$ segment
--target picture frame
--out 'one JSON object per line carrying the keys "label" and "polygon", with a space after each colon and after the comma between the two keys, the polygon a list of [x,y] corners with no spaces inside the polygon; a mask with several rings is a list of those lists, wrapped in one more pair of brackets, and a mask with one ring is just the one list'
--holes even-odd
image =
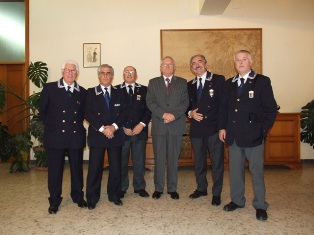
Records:
{"label": "picture frame", "polygon": [[230,29],[226,28],[227,29],[164,29],[160,30],[161,53],[161,57],[170,56],[176,61],[176,75],[191,81],[195,76],[190,69],[190,64],[189,64],[191,56],[198,54],[202,54],[206,57],[208,68],[208,70],[214,73],[224,75],[226,79],[235,76],[237,73],[234,66],[233,55],[238,51],[242,49],[250,51],[253,57],[253,61],[252,69],[257,73],[262,73],[262,28],[234,28]]}
{"label": "picture frame", "polygon": [[101,65],[101,44],[99,43],[83,43],[83,66],[84,68],[88,68],[97,67]]}

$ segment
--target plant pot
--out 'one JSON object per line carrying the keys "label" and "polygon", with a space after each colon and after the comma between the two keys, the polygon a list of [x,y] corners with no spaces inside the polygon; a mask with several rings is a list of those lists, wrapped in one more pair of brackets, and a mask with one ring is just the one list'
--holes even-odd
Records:
{"label": "plant pot", "polygon": [[41,170],[46,169],[48,166],[47,158],[47,154],[45,148],[42,146],[37,146],[33,147],[34,154],[34,158],[36,158],[36,164],[35,169],[38,168],[44,168],[39,170]]}

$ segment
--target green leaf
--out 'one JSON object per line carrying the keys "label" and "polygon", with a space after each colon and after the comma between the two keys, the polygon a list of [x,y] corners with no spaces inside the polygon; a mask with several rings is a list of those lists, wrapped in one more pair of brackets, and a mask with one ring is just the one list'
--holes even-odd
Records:
{"label": "green leaf", "polygon": [[311,147],[312,145],[314,150],[314,100],[313,100],[306,105],[302,107],[301,116],[301,129],[302,129],[300,134],[301,140],[302,142],[310,144]]}
{"label": "green leaf", "polygon": [[28,78],[39,88],[43,87],[43,85],[47,82],[48,76],[48,69],[47,64],[41,61],[36,61],[38,62],[31,63],[29,66],[27,74]]}

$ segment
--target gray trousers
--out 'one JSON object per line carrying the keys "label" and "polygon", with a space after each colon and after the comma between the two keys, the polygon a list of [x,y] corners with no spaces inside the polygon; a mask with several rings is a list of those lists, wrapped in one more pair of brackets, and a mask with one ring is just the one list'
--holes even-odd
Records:
{"label": "gray trousers", "polygon": [[197,190],[203,192],[207,192],[208,183],[206,175],[207,173],[207,151],[209,152],[210,156],[212,175],[213,184],[212,191],[213,196],[220,196],[222,191],[223,182],[224,166],[224,155],[223,142],[219,141],[218,132],[213,135],[205,138],[191,138],[191,141],[193,150],[195,166],[195,173],[197,186]]}
{"label": "gray trousers", "polygon": [[247,159],[249,163],[249,172],[250,170],[253,185],[254,197],[252,204],[255,209],[262,209],[266,210],[268,208],[268,204],[265,200],[265,195],[264,170],[264,143],[258,146],[249,148],[241,148],[237,146],[235,142],[229,147],[229,158],[230,180],[231,200],[235,203],[240,206],[245,206],[246,199],[244,195],[245,193],[245,159]]}
{"label": "gray trousers", "polygon": [[123,191],[127,191],[129,184],[128,169],[128,165],[130,154],[131,153],[132,160],[133,164],[133,186],[134,190],[146,189],[146,183],[144,178],[145,172],[146,145],[146,140],[139,140],[137,136],[132,136],[129,140],[125,142],[122,148],[122,158],[121,181],[121,190]]}
{"label": "gray trousers", "polygon": [[165,135],[152,135],[153,144],[153,148],[155,161],[154,174],[154,179],[155,191],[164,192],[165,175],[165,171],[166,161],[167,160],[167,192],[173,192],[177,191],[177,187],[178,179],[177,174],[178,160],[181,149],[182,143],[182,135],[170,135],[169,133]]}

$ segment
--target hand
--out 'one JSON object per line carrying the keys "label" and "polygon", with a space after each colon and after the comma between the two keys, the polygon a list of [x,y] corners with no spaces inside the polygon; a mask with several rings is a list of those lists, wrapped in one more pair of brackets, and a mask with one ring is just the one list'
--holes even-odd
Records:
{"label": "hand", "polygon": [[132,129],[123,127],[124,133],[129,136],[132,136]]}
{"label": "hand", "polygon": [[198,109],[199,108],[195,109],[190,112],[190,116],[194,119],[199,122],[202,120],[203,120],[203,114],[199,113],[197,113]]}
{"label": "hand", "polygon": [[132,132],[132,135],[137,135],[138,134],[143,130],[144,126],[140,123],[138,124],[134,127],[134,128]]}
{"label": "hand", "polygon": [[114,137],[115,127],[111,125],[108,125],[104,127],[103,133],[108,139],[112,139]]}
{"label": "hand", "polygon": [[223,142],[225,142],[226,136],[226,130],[225,129],[221,129],[220,131],[219,129],[219,139]]}
{"label": "hand", "polygon": [[173,114],[169,113],[164,113],[162,117],[164,121],[164,124],[169,123],[175,120],[175,116]]}

